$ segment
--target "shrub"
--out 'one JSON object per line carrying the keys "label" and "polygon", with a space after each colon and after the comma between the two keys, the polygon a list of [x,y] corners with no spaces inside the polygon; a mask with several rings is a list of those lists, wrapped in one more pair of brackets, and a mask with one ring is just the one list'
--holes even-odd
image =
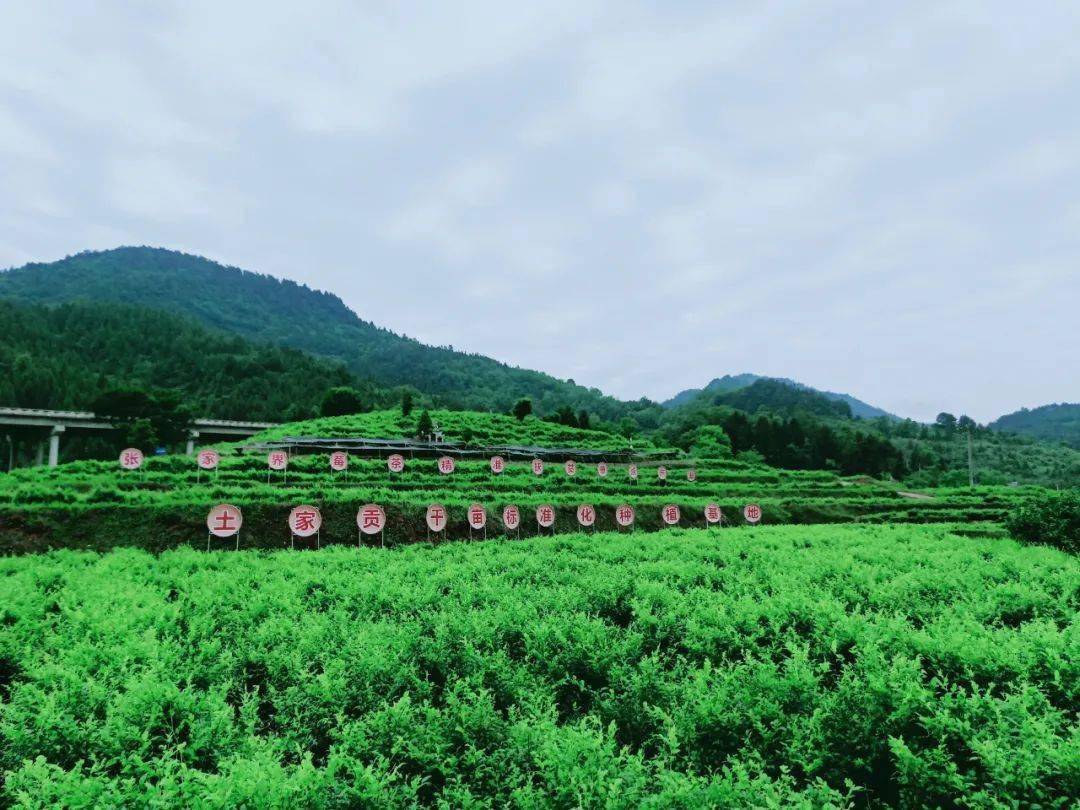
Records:
{"label": "shrub", "polygon": [[1011,512],[1007,520],[1010,535],[1022,541],[1043,543],[1074,553],[1080,551],[1080,491],[1073,490],[1060,493],[1046,493],[1026,501]]}

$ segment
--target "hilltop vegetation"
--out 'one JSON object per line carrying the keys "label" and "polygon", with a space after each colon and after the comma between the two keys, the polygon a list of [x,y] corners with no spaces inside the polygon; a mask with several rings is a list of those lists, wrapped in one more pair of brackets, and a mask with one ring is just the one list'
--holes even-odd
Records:
{"label": "hilltop vegetation", "polygon": [[689,389],[682,391],[663,403],[664,408],[672,408],[687,404],[696,399],[734,392],[748,387],[759,381],[777,383],[818,395],[830,401],[846,404],[849,410],[849,414],[858,418],[869,419],[880,417],[897,418],[882,409],[871,405],[850,395],[828,391],[822,391],[786,378],[774,378],[748,373],[725,376],[711,380],[703,389]]}
{"label": "hilltop vegetation", "polygon": [[945,527],[786,527],[726,532],[678,531],[649,536],[583,535],[396,550],[341,548],[309,553],[74,552],[0,559],[0,766],[5,772],[0,803],[40,806],[281,807],[493,807],[1068,806],[1080,793],[1080,604],[1080,561],[1055,551],[954,535]]}
{"label": "hilltop vegetation", "polygon": [[990,424],[991,428],[998,431],[1015,433],[1052,442],[1061,442],[1080,450],[1080,403],[1062,403],[1048,405],[1032,409],[1024,409],[1001,417]]}
{"label": "hilltop vegetation", "polygon": [[613,421],[640,409],[660,409],[654,403],[624,403],[590,389],[538,372],[512,367],[486,357],[423,344],[361,319],[334,295],[291,282],[222,265],[200,257],[157,248],[127,247],[107,251],[82,253],[49,264],[32,264],[0,273],[0,297],[47,304],[75,301],[116,302],[189,315],[210,327],[229,331],[250,339],[287,346],[344,363],[355,376],[388,387],[411,385],[443,406],[507,412],[519,398],[530,397],[539,413],[548,413],[566,405]]}

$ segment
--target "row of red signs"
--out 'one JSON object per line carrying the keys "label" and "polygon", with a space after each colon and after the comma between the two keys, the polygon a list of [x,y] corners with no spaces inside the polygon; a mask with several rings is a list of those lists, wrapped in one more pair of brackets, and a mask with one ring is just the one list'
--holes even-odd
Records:
{"label": "row of red signs", "polygon": [[[240,530],[243,520],[241,510],[230,504],[220,504],[211,509],[207,517],[207,528],[212,535],[222,538],[231,537]],[[319,532],[323,518],[318,507],[304,504],[291,509],[288,518],[288,526],[294,536],[309,537]],[[357,525],[361,532],[371,535],[378,534],[385,529],[387,522],[386,511],[377,504],[366,504],[357,511]],[[430,504],[426,512],[426,524],[431,531],[440,532],[446,528],[449,518],[446,508],[440,504]],[[466,514],[471,530],[486,529],[488,517],[487,510],[482,504],[474,503],[468,507]],[[508,530],[517,530],[521,524],[521,513],[519,507],[509,504],[502,509],[502,524]],[[622,528],[634,525],[636,515],[634,508],[627,503],[616,507],[614,514],[616,523]],[[547,504],[536,507],[535,516],[537,524],[543,528],[551,528],[555,523],[556,509]],[[594,526],[597,511],[592,505],[582,504],[576,510],[577,522],[584,527]],[[680,506],[672,504],[661,507],[661,518],[667,525],[677,525],[682,518]],[[704,518],[708,524],[719,524],[723,518],[719,504],[711,503],[704,507]],[[755,524],[761,520],[762,512],[758,504],[748,504],[743,509],[743,516],[748,523]]]}
{"label": "row of red signs", "polygon": [[[143,452],[134,448],[128,448],[121,453],[120,464],[125,469],[132,470],[140,468],[144,461]],[[199,467],[206,470],[216,469],[220,461],[219,452],[210,448],[198,451],[197,462]],[[271,450],[267,458],[268,468],[277,471],[285,470],[288,464],[288,453],[282,450]],[[330,455],[330,469],[340,473],[348,468],[349,458],[346,452],[338,451]],[[444,474],[452,474],[456,468],[455,458],[444,455],[437,460],[437,469]],[[401,454],[393,454],[387,458],[388,469],[392,472],[404,471],[405,459]],[[497,455],[490,458],[489,465],[492,473],[501,474],[506,468],[506,460]],[[535,458],[531,461],[531,468],[534,474],[543,475],[545,467],[543,459]],[[564,463],[565,474],[572,477],[578,473],[577,461],[569,460]],[[599,477],[607,477],[610,466],[604,461],[597,463],[596,472]],[[638,465],[632,463],[628,468],[628,476],[635,481],[639,475]],[[668,469],[660,465],[657,469],[658,480],[667,480]],[[691,482],[696,481],[696,470],[692,468],[686,471],[686,479]]]}

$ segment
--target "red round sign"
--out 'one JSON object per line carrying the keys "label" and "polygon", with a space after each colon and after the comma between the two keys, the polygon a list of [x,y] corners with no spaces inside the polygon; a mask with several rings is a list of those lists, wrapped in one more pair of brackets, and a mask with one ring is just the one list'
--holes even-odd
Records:
{"label": "red round sign", "polygon": [[536,475],[542,475],[544,470],[544,464],[542,460],[538,458],[534,458],[531,463],[532,472]]}
{"label": "red round sign", "polygon": [[708,503],[704,509],[704,513],[706,521],[711,524],[719,523],[722,518],[722,512],[718,504],[714,503]]}
{"label": "red round sign", "polygon": [[577,468],[575,460],[567,460],[565,463],[564,468],[567,475],[572,477],[576,474]]}
{"label": "red round sign", "polygon": [[502,519],[505,527],[510,530],[516,530],[520,525],[521,516],[519,508],[515,505],[508,505],[504,507],[502,514]]}
{"label": "red round sign", "polygon": [[388,457],[387,461],[388,469],[392,472],[400,472],[404,469],[405,463],[404,457],[399,454],[393,454]]}
{"label": "red round sign", "polygon": [[321,514],[319,508],[309,505],[302,505],[292,508],[288,518],[288,524],[293,534],[299,537],[309,537],[316,534],[321,526]]}
{"label": "red round sign", "polygon": [[761,520],[762,516],[762,511],[759,505],[755,504],[749,504],[744,507],[743,512],[744,518],[748,523],[755,524]]}
{"label": "red round sign", "polygon": [[537,522],[541,527],[548,528],[554,524],[555,520],[555,511],[552,505],[543,504],[536,508],[536,518]]}
{"label": "red round sign", "polygon": [[271,470],[284,470],[288,462],[288,454],[283,450],[271,450],[268,454],[268,465]]}
{"label": "red round sign", "polygon": [[695,482],[697,478],[697,474],[696,469],[692,468],[687,470],[686,477],[689,482]]}
{"label": "red round sign", "polygon": [[438,459],[438,469],[440,473],[445,474],[453,473],[455,469],[455,462],[453,458],[449,456],[443,456]]}
{"label": "red round sign", "polygon": [[600,477],[606,477],[608,473],[608,466],[606,462],[599,462],[597,466],[597,475]]}
{"label": "red round sign", "polygon": [[487,516],[485,507],[478,503],[472,503],[468,509],[468,520],[471,528],[476,530],[483,529],[486,525]]}
{"label": "red round sign", "polygon": [[385,528],[387,520],[385,512],[382,507],[376,504],[369,503],[364,505],[358,510],[357,517],[357,523],[359,530],[365,534],[372,535],[377,534]]}
{"label": "red round sign", "polygon": [[211,449],[205,449],[199,451],[197,458],[198,466],[202,469],[209,470],[217,468],[220,458],[218,451]]}
{"label": "red round sign", "polygon": [[330,456],[329,461],[331,469],[335,471],[343,471],[347,469],[349,460],[348,454],[343,451],[335,451]]}
{"label": "red round sign", "polygon": [[577,509],[577,519],[580,525],[586,527],[590,527],[594,525],[596,516],[595,510],[592,505],[582,504]]}
{"label": "red round sign", "polygon": [[241,509],[229,504],[221,504],[212,508],[207,515],[207,527],[210,534],[220,538],[230,537],[238,533],[243,523]]}
{"label": "red round sign", "polygon": [[635,512],[632,506],[624,504],[617,507],[615,511],[615,519],[619,526],[626,527],[633,525],[635,518]]}
{"label": "red round sign", "polygon": [[429,529],[436,532],[441,531],[446,527],[448,518],[445,508],[439,504],[431,504],[428,508],[426,514],[426,521]]}
{"label": "red round sign", "polygon": [[505,469],[505,460],[500,456],[497,455],[490,458],[490,468],[493,474],[501,474]]}
{"label": "red round sign", "polygon": [[631,480],[637,480],[639,476],[638,466],[635,464],[631,464],[628,468],[628,475]]}
{"label": "red round sign", "polygon": [[657,467],[657,470],[658,479],[664,482],[667,478],[667,468],[664,466]]}
{"label": "red round sign", "polygon": [[679,505],[670,504],[664,506],[662,510],[662,518],[665,523],[669,525],[675,525],[679,523],[681,516]]}
{"label": "red round sign", "polygon": [[143,464],[144,458],[142,451],[136,448],[126,448],[120,455],[119,459],[121,467],[128,470],[134,470],[139,468]]}

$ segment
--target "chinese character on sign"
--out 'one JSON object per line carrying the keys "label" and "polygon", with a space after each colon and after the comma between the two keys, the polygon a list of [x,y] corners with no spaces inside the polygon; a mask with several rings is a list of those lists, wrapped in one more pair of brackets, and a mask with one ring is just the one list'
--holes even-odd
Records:
{"label": "chinese character on sign", "polygon": [[312,530],[315,526],[315,512],[303,510],[296,513],[294,528],[297,532]]}
{"label": "chinese character on sign", "polygon": [[376,504],[364,504],[357,513],[357,522],[360,529],[364,534],[372,535],[377,534],[383,530],[386,524],[386,516],[384,510]]}
{"label": "chinese character on sign", "polygon": [[542,475],[544,470],[544,465],[542,460],[538,458],[534,458],[531,463],[532,470],[535,475]]}
{"label": "chinese character on sign", "polygon": [[219,454],[213,450],[201,450],[198,455],[198,464],[201,469],[214,469],[218,466],[219,460]]}
{"label": "chinese character on sign", "polygon": [[555,520],[555,513],[553,507],[549,505],[540,505],[536,511],[536,516],[538,524],[544,528],[551,527]]}
{"label": "chinese character on sign", "polygon": [[687,480],[690,482],[695,482],[697,477],[696,469],[691,468],[687,472]]}
{"label": "chinese character on sign", "polygon": [[428,507],[426,518],[428,527],[433,531],[441,531],[447,525],[447,516],[444,507],[437,504],[433,504]]}
{"label": "chinese character on sign", "polygon": [[284,451],[278,450],[273,450],[268,455],[268,466],[274,470],[284,470],[287,464],[287,455]]}
{"label": "chinese character on sign", "polygon": [[676,505],[666,505],[662,511],[663,521],[669,525],[674,525],[678,523],[680,519],[680,508]]}
{"label": "chinese character on sign", "polygon": [[606,462],[600,462],[597,466],[597,473],[599,477],[605,477],[608,473],[608,466]]}
{"label": "chinese character on sign", "polygon": [[469,509],[469,520],[470,526],[474,529],[480,529],[485,527],[486,523],[486,511],[482,505],[478,504],[472,504]]}
{"label": "chinese character on sign", "polygon": [[631,506],[623,504],[616,509],[616,521],[620,526],[625,527],[632,525],[634,523],[635,515],[634,510]]}
{"label": "chinese character on sign", "polygon": [[214,530],[221,533],[230,534],[236,529],[235,520],[235,516],[227,511],[223,511],[215,516],[215,521]]}
{"label": "chinese character on sign", "polygon": [[503,472],[505,468],[505,460],[500,456],[493,456],[490,460],[490,468],[493,473],[498,474]]}
{"label": "chinese character on sign", "polygon": [[137,469],[142,465],[144,457],[142,451],[136,448],[128,448],[122,451],[120,458],[120,464],[125,469],[132,470]]}
{"label": "chinese character on sign", "polygon": [[595,509],[590,505],[582,505],[578,507],[577,514],[578,521],[580,525],[588,527],[593,525],[595,521]]}
{"label": "chinese character on sign", "polygon": [[572,460],[568,460],[565,464],[565,471],[567,475],[573,477],[576,473],[576,462]]}
{"label": "chinese character on sign", "polygon": [[398,454],[393,454],[388,459],[388,467],[391,472],[401,472],[404,467],[404,457]]}
{"label": "chinese character on sign", "polygon": [[661,481],[666,481],[667,475],[667,470],[665,466],[660,466],[657,470],[658,479]]}
{"label": "chinese character on sign", "polygon": [[455,467],[455,463],[453,458],[447,456],[439,457],[438,464],[439,472],[443,474],[449,474],[454,472]]}
{"label": "chinese character on sign", "polygon": [[220,538],[230,537],[238,532],[242,524],[242,514],[237,507],[227,504],[221,504],[211,509],[207,516],[207,527],[210,534]]}
{"label": "chinese character on sign", "polygon": [[631,464],[628,468],[628,475],[631,480],[637,480],[639,475],[638,470],[638,466],[635,464]]}
{"label": "chinese character on sign", "polygon": [[517,506],[509,505],[503,509],[503,519],[504,525],[507,529],[512,530],[517,529],[520,523],[520,512]]}
{"label": "chinese character on sign", "polygon": [[722,515],[720,507],[716,503],[711,503],[705,506],[705,517],[708,523],[713,524],[720,522]]}
{"label": "chinese character on sign", "polygon": [[345,470],[348,465],[348,455],[344,452],[338,451],[331,454],[330,459],[330,463],[331,469],[339,472]]}
{"label": "chinese character on sign", "polygon": [[746,521],[753,524],[760,522],[762,515],[762,511],[759,505],[751,504],[744,507],[743,513]]}

